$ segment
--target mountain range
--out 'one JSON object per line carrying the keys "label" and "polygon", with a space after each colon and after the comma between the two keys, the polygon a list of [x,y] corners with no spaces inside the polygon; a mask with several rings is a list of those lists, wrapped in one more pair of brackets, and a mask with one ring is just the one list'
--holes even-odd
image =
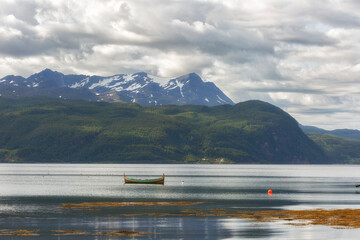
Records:
{"label": "mountain range", "polygon": [[265,102],[259,101],[249,101],[231,105],[208,106],[192,105],[179,106],[175,105],[151,106],[142,106],[132,103],[122,103],[92,102],[80,100],[69,100],[39,97],[33,98],[9,99],[0,97],[0,162],[94,162],[135,163],[275,163],[283,164],[304,163],[329,163],[333,162],[299,127],[297,121],[281,109]]}
{"label": "mountain range", "polygon": [[200,76],[194,73],[187,74],[176,78],[161,78],[150,75],[144,72],[140,72],[132,74],[119,74],[107,77],[82,75],[66,75],[62,73],[46,69],[38,73],[34,74],[27,78],[19,76],[9,75],[0,80],[0,96],[11,98],[27,97],[32,96],[45,96],[68,99],[81,99],[91,101],[122,102],[130,102],[137,103],[143,106],[160,105],[184,105],[188,104],[212,106],[224,104],[234,104],[232,100],[223,93],[214,83],[203,81]]}
{"label": "mountain range", "polygon": [[67,75],[48,69],[27,78],[10,75],[0,79],[0,161],[36,162],[41,161],[66,162],[70,161],[81,162],[85,161],[94,162],[106,155],[105,162],[119,162],[116,158],[122,158],[121,162],[194,162],[211,163],[222,158],[225,162],[242,163],[360,163],[360,130],[342,129],[330,131],[315,127],[300,125],[289,115],[280,109],[268,103],[257,101],[251,101],[235,104],[218,88],[212,82],[204,82],[197,74],[192,73],[176,78],[158,78],[143,72],[131,74],[120,74],[108,77],[80,75]]}
{"label": "mountain range", "polygon": [[302,130],[306,133],[324,134],[336,136],[348,139],[360,140],[360,131],[355,129],[341,129],[331,130],[327,130],[320,128],[312,126],[307,126],[299,125]]}
{"label": "mountain range", "polygon": [[359,164],[360,162],[360,131],[355,129],[345,129],[327,130],[311,126],[307,126],[299,125],[302,130],[319,146],[320,146],[329,158],[333,159],[334,163]]}

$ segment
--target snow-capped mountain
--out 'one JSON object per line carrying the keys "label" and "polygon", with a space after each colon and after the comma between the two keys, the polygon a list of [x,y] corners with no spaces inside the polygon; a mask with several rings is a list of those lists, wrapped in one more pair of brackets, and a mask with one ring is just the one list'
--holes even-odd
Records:
{"label": "snow-capped mountain", "polygon": [[48,96],[64,98],[81,99],[114,102],[135,102],[141,105],[162,105],[173,104],[180,105],[189,104],[206,105],[211,106],[225,104],[233,104],[232,100],[225,95],[213,82],[204,82],[197,74],[193,73],[175,78],[161,78],[149,75],[145,72],[141,72],[132,74],[119,74],[107,77],[80,75],[66,75],[46,68],[42,72],[34,74],[27,78],[10,75],[0,79],[0,96],[11,97],[36,96]]}

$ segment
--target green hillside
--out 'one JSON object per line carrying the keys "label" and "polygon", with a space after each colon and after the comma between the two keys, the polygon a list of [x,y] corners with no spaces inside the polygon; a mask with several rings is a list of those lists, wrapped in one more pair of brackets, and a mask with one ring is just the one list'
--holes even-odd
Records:
{"label": "green hillside", "polygon": [[249,101],[233,105],[225,105],[212,107],[198,106],[172,106],[142,107],[136,104],[116,104],[44,98],[33,98],[14,100],[0,98],[0,162],[75,162],[160,163],[205,163],[222,162],[245,163],[325,163],[329,161],[321,149],[301,131],[296,121],[282,110],[270,104],[259,101]]}
{"label": "green hillside", "polygon": [[323,149],[327,155],[337,163],[341,163],[360,164],[360,141],[356,140],[348,139],[333,135],[328,134],[312,133],[308,133],[309,137]]}

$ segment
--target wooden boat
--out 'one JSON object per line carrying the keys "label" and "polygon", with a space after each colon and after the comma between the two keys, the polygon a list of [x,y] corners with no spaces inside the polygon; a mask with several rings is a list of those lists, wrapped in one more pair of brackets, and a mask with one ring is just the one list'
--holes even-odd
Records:
{"label": "wooden boat", "polygon": [[124,181],[125,183],[134,184],[164,184],[165,179],[165,175],[163,173],[162,177],[153,179],[134,179],[126,177],[125,173],[124,176]]}

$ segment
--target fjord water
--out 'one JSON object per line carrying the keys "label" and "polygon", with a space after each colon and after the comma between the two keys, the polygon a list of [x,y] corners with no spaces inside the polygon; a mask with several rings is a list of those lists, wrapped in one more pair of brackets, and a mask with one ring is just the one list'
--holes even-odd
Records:
{"label": "fjord water", "polygon": [[[32,237],[1,236],[1,239],[116,239],[122,238],[117,236],[93,235],[98,232],[125,231],[134,231],[150,233],[130,238],[135,239],[287,239],[358,239],[360,229],[337,229],[325,226],[290,226],[280,222],[259,223],[237,218],[200,216],[180,216],[184,211],[216,209],[235,210],[298,209],[319,209],[360,208],[360,195],[354,185],[360,184],[360,166],[346,165],[167,165],[135,164],[0,164],[0,229],[16,230],[20,229],[35,230],[41,235]],[[93,211],[86,211],[82,209],[64,209],[62,203],[101,202],[171,202],[176,201],[207,202],[202,204],[187,206],[143,206],[121,207],[103,207]],[[125,185],[122,176],[123,172],[128,176],[143,178],[151,178],[166,174],[165,185]],[[74,236],[55,236],[57,230],[65,230],[86,231],[93,234]],[[273,195],[266,194],[268,189],[273,189]]]}

